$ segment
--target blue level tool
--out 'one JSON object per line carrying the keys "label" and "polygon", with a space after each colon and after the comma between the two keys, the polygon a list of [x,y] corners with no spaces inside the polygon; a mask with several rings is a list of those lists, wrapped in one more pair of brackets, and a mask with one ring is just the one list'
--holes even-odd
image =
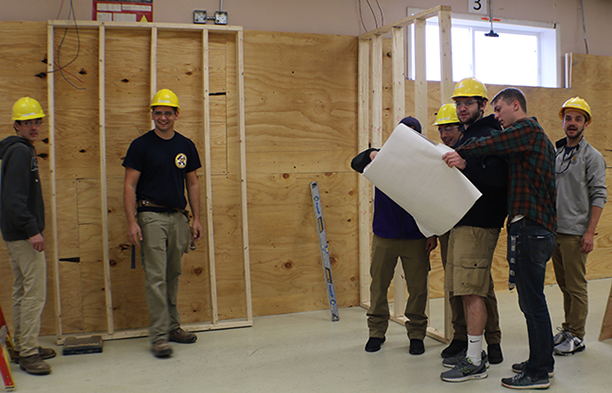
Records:
{"label": "blue level tool", "polygon": [[311,192],[318,230],[321,255],[324,269],[324,274],[327,285],[327,291],[329,304],[332,317],[332,321],[339,321],[339,313],[335,293],[328,248],[324,222],[323,220],[322,209],[318,185],[318,182],[310,182]]}

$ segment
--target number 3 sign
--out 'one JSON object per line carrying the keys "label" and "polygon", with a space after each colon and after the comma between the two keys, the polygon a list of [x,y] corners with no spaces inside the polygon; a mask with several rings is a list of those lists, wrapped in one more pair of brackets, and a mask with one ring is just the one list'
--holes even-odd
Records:
{"label": "number 3 sign", "polygon": [[488,11],[488,0],[468,0],[468,12],[478,14],[487,15]]}

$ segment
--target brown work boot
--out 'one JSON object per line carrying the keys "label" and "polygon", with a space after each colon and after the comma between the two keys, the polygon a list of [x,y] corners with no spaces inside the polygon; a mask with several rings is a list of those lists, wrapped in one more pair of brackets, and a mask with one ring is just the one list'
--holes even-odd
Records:
{"label": "brown work boot", "polygon": [[48,359],[54,358],[57,355],[55,350],[48,348],[39,347],[38,350],[38,352],[40,356],[43,360]]}
{"label": "brown work boot", "polygon": [[[38,352],[42,360],[54,358],[57,355],[55,350],[48,348],[38,347]],[[19,353],[13,350],[9,350],[11,359],[13,362],[19,364],[19,361],[20,357]]]}
{"label": "brown work boot", "polygon": [[51,367],[45,362],[41,359],[40,355],[36,354],[30,356],[24,357],[20,357],[19,362],[20,368],[28,373],[36,375],[45,375],[51,373]]}
{"label": "brown work boot", "polygon": [[169,341],[170,341],[181,343],[194,343],[197,339],[197,335],[193,333],[184,331],[183,329],[179,327],[169,333]]}
{"label": "brown work boot", "polygon": [[155,357],[161,358],[170,356],[173,352],[172,348],[166,340],[162,338],[157,340],[152,344],[152,348],[151,349]]}

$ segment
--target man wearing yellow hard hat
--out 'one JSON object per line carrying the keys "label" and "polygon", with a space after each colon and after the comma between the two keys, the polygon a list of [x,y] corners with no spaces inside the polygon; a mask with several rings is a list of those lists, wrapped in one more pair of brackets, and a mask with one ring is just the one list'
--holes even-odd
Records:
{"label": "man wearing yellow hard hat", "polygon": [[566,101],[562,106],[559,113],[566,137],[556,142],[555,176],[557,189],[557,226],[556,246],[552,257],[556,280],[562,292],[564,301],[564,321],[554,338],[554,353],[560,355],[569,355],[585,350],[584,337],[588,306],[587,282],[585,277],[587,256],[593,249],[595,231],[607,199],[606,178],[606,163],[601,153],[586,141],[584,134],[592,119],[590,105],[581,97],[575,97]]}
{"label": "man wearing yellow hard hat", "polygon": [[[124,204],[128,225],[128,240],[134,245],[140,245],[142,265],[145,271],[147,304],[149,309],[151,349],[155,357],[168,357],[174,352],[168,341],[191,344],[197,340],[196,334],[181,329],[177,300],[179,278],[182,272],[181,256],[187,252],[191,242],[202,238],[203,230],[199,216],[200,196],[199,185],[196,170],[202,166],[194,142],[174,130],[180,109],[179,100],[175,93],[167,89],[162,89],[155,94],[150,105],[152,119],[156,128],[132,141],[125,158]],[[190,234],[188,211],[186,212],[187,198],[193,215],[193,235]]]}
{"label": "man wearing yellow hard hat", "polygon": [[[460,158],[457,166],[482,194],[472,207],[450,231],[445,274],[445,289],[462,299],[466,325],[456,331],[450,345],[442,351],[443,366],[452,369],[441,374],[441,379],[447,382],[460,382],[487,377],[487,363],[497,364],[503,361],[499,315],[491,271],[494,253],[501,229],[507,215],[507,184],[508,180],[507,157],[496,154],[489,154]],[[463,127],[463,135],[456,145],[460,146],[472,138],[488,137],[493,131],[502,130],[494,115],[483,116],[488,100],[486,85],[474,78],[465,78],[457,83],[451,97],[455,104],[457,116]],[[488,344],[486,353],[483,349],[485,338]]]}
{"label": "man wearing yellow hard hat", "polygon": [[461,127],[461,123],[458,119],[455,104],[449,103],[441,106],[436,115],[436,121],[432,124],[438,127],[438,131],[440,135],[440,138],[445,145],[450,147],[454,147],[462,135]]}
{"label": "man wearing yellow hard hat", "polygon": [[51,373],[51,368],[44,360],[56,356],[55,350],[40,347],[38,341],[41,322],[41,316],[46,300],[46,279],[45,240],[42,234],[45,226],[44,219],[44,207],[36,153],[33,143],[39,138],[42,122],[45,115],[39,102],[31,97],[23,97],[15,102],[12,113],[13,127],[17,134],[6,138],[0,142],[0,158],[2,162],[0,172],[0,227],[10,258],[10,263],[14,276],[12,307],[14,323],[15,349],[14,355],[18,360],[21,369],[31,374],[43,375]]}

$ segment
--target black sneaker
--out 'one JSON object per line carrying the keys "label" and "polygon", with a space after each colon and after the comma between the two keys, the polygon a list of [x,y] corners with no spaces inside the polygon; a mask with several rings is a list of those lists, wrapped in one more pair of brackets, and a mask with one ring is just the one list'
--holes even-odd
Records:
{"label": "black sneaker", "polygon": [[424,353],[425,351],[423,340],[419,339],[410,339],[410,344],[409,353],[413,355],[419,355]]}
{"label": "black sneaker", "polygon": [[[459,355],[453,357],[447,358],[443,360],[442,365],[447,368],[453,368],[458,364],[459,364],[462,359],[466,357],[466,351],[462,351]],[[489,362],[488,357],[485,351],[483,349],[482,354],[482,362],[486,363],[486,368],[489,368]]]}
{"label": "black sneaker", "polygon": [[376,352],[380,350],[381,349],[381,345],[385,342],[385,338],[371,337],[370,337],[366,344],[365,349],[366,352]]}
{"label": "black sneaker", "polygon": [[[525,367],[527,363],[527,361],[523,361],[525,362],[517,363],[513,364],[512,367],[512,371],[514,371],[516,373],[522,373],[525,369]],[[548,377],[551,378],[554,376],[554,370],[552,369],[548,371]]]}
{"label": "black sneaker", "polygon": [[445,348],[441,353],[442,358],[446,358],[453,357],[459,355],[462,351],[467,350],[467,341],[463,340],[453,339],[450,344],[450,345]]}
{"label": "black sneaker", "polygon": [[537,379],[528,376],[525,372],[522,372],[510,378],[503,378],[501,381],[502,386],[509,388],[516,389],[548,389],[550,386],[550,381],[548,377]]}
{"label": "black sneaker", "polygon": [[453,369],[445,372],[441,373],[441,380],[448,382],[463,382],[468,380],[477,379],[485,379],[488,375],[485,361],[483,360],[479,366],[474,365],[468,357],[463,357],[460,361]]}
{"label": "black sneaker", "polygon": [[503,356],[500,344],[498,343],[496,344],[489,344],[488,347],[488,358],[490,363],[493,364],[499,364],[504,361],[503,360]]}

